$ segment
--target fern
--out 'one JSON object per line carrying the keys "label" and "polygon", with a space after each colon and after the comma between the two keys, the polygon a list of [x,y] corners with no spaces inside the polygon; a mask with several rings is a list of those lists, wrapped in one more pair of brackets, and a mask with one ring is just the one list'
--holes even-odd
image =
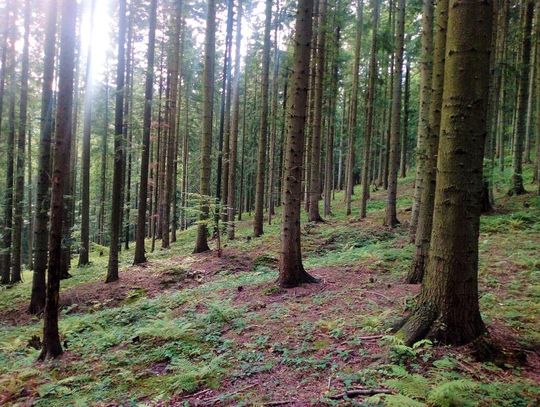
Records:
{"label": "fern", "polygon": [[424,407],[427,405],[424,403],[413,399],[413,398],[400,394],[394,395],[387,395],[383,396],[384,400],[384,406],[387,407]]}
{"label": "fern", "polygon": [[478,389],[478,384],[470,380],[462,379],[460,380],[456,380],[444,382],[433,388],[429,393],[427,398],[430,403],[438,407],[453,407],[457,406],[464,407],[478,405],[477,401],[472,393]]}
{"label": "fern", "polygon": [[426,394],[430,392],[430,387],[428,379],[418,374],[411,374],[401,367],[394,366],[392,370],[397,378],[395,379],[386,380],[385,383],[388,387],[394,388],[407,397],[419,399],[424,399]]}

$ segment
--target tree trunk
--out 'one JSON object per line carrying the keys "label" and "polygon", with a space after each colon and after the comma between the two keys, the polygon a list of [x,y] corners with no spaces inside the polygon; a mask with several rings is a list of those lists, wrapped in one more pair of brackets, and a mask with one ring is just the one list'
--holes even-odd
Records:
{"label": "tree trunk", "polygon": [[524,140],[525,136],[527,115],[527,98],[529,74],[531,68],[530,64],[531,60],[531,43],[532,25],[534,6],[533,2],[529,0],[523,0],[523,11],[521,25],[521,39],[522,43],[521,54],[521,62],[519,72],[519,81],[516,111],[517,118],[516,122],[513,149],[512,162],[513,172],[511,182],[511,187],[509,194],[520,195],[526,193],[523,183],[523,177],[522,168]]}
{"label": "tree trunk", "polygon": [[118,38],[116,84],[115,117],[114,161],[114,166],[112,186],[111,220],[110,227],[110,237],[108,269],[106,279],[106,283],[117,281],[119,278],[118,272],[120,236],[122,219],[123,167],[125,143],[123,129],[123,106],[125,75],[125,52],[126,30],[126,0],[119,0],[119,15]]}
{"label": "tree trunk", "polygon": [[40,361],[59,357],[63,352],[60,340],[58,325],[59,298],[62,256],[63,226],[65,214],[64,205],[64,197],[65,189],[68,185],[63,180],[69,170],[71,152],[72,112],[74,72],[75,35],[77,14],[77,2],[73,0],[63,0],[61,7],[60,48],[57,106],[55,124],[55,139],[54,143],[51,202],[51,222],[49,240],[49,249],[47,291],[44,317],[43,340],[43,346],[39,357]]}
{"label": "tree trunk", "polygon": [[[535,173],[535,177],[537,185],[537,195],[540,195],[540,69],[536,66],[536,124],[536,150]],[[535,15],[536,39],[536,56],[540,55],[540,6],[537,2]]]}
{"label": "tree trunk", "polygon": [[424,185],[425,163],[427,159],[426,148],[426,141],[428,137],[429,127],[429,113],[431,93],[432,71],[433,63],[432,59],[433,55],[433,12],[434,8],[432,0],[423,0],[421,45],[422,49],[421,54],[420,86],[418,122],[416,154],[416,166],[415,185],[410,227],[410,237],[413,242],[416,235],[422,192]]}
{"label": "tree trunk", "polygon": [[320,192],[321,187],[320,170],[321,148],[321,136],[323,128],[322,124],[323,108],[323,86],[325,65],[326,39],[326,22],[327,0],[320,0],[319,11],[317,49],[315,61],[316,65],[315,77],[314,100],[314,115],[311,142],[311,162],[309,188],[309,214],[308,218],[310,222],[322,222],[319,210]]}
{"label": "tree trunk", "polygon": [[[271,225],[273,216],[275,215],[274,193],[275,187],[275,157],[277,133],[278,107],[279,82],[278,75],[280,62],[278,44],[278,37],[277,37],[280,20],[279,19],[280,13],[278,9],[274,23],[274,50],[273,73],[272,84],[273,82],[272,101],[272,122],[270,135],[269,156],[269,166],[268,171],[269,175],[268,186],[268,224]],[[279,2],[277,5],[279,9]]]}
{"label": "tree trunk", "polygon": [[269,76],[270,54],[270,33],[272,17],[272,0],[266,0],[265,15],[265,24],[263,50],[262,72],[261,85],[261,112],[260,119],[257,167],[255,202],[255,212],[253,226],[254,237],[263,235],[263,211],[264,203],[266,155],[268,123],[269,97]]}
{"label": "tree trunk", "polygon": [[366,101],[366,122],[364,142],[362,176],[362,192],[360,212],[360,218],[365,218],[367,214],[367,202],[369,195],[369,175],[370,147],[373,130],[374,112],[374,106],[375,86],[377,75],[377,31],[379,19],[380,5],[380,0],[373,0],[373,15],[372,34],[371,53],[369,67],[369,73],[367,94]]}
{"label": "tree trunk", "polygon": [[336,110],[338,94],[338,66],[340,39],[340,31],[341,27],[338,25],[335,29],[334,33],[333,44],[332,70],[330,102],[329,105],[329,116],[328,135],[326,147],[325,175],[324,190],[324,216],[330,216],[331,212],[331,203],[332,191],[334,187],[334,138],[336,130]]}
{"label": "tree trunk", "polygon": [[399,0],[397,14],[397,34],[395,38],[395,55],[393,81],[391,120],[390,145],[388,184],[388,192],[386,209],[385,224],[393,228],[399,223],[397,216],[397,180],[398,176],[400,152],[399,151],[400,144],[401,116],[401,94],[404,44],[405,0]]}
{"label": "tree trunk", "polygon": [[13,216],[14,224],[13,230],[12,267],[11,284],[21,282],[22,238],[23,224],[25,165],[25,149],[27,134],[28,87],[29,75],[29,36],[31,12],[29,0],[25,0],[24,13],[24,34],[20,89],[21,87],[20,99],[17,147],[16,174],[14,197],[14,212]]}
{"label": "tree trunk", "polygon": [[197,237],[194,253],[199,253],[209,250],[207,239],[207,222],[209,214],[209,205],[211,166],[212,131],[213,111],[214,79],[215,50],[216,12],[216,7],[215,0],[208,0],[205,41],[205,58],[203,78],[203,110],[202,125],[200,187],[201,200],[199,221]]}
{"label": "tree trunk", "polygon": [[348,151],[346,169],[347,173],[345,174],[346,182],[346,189],[345,193],[346,201],[346,214],[351,215],[351,205],[354,183],[353,178],[355,161],[354,146],[355,136],[357,128],[358,94],[359,87],[358,82],[361,48],[363,24],[363,0],[358,0],[357,9],[356,37],[355,40],[355,50],[352,74],[352,84],[349,108],[348,127],[347,131],[348,139]]}
{"label": "tree trunk", "polygon": [[300,284],[316,282],[316,280],[305,271],[302,264],[300,219],[302,188],[301,184],[304,147],[304,136],[306,117],[306,107],[309,76],[305,73],[309,72],[310,54],[310,44],[312,37],[312,12],[313,2],[309,0],[299,0],[295,26],[295,45],[292,68],[291,87],[291,95],[289,99],[287,109],[288,113],[286,134],[287,138],[286,146],[285,171],[283,197],[283,216],[281,228],[281,247],[279,267],[279,284],[283,287],[294,287]]}
{"label": "tree trunk", "polygon": [[149,19],[149,36],[147,52],[147,64],[145,84],[145,100],[143,118],[143,139],[141,155],[141,164],[137,223],[136,242],[134,264],[146,263],[145,248],[146,222],[148,191],[148,179],[150,152],[150,139],[152,115],[153,92],[154,72],[155,46],[157,9],[157,0],[151,0]]}
{"label": "tree trunk", "polygon": [[[9,72],[9,78],[10,82],[9,93],[8,120],[6,146],[6,154],[7,158],[6,169],[6,181],[4,195],[4,215],[3,236],[2,240],[3,246],[0,252],[1,258],[0,268],[1,266],[0,284],[9,284],[11,277],[11,261],[12,239],[13,213],[13,185],[14,181],[15,133],[15,66],[16,62],[15,59],[14,38],[11,33],[10,38],[9,61],[10,59]],[[12,34],[15,30],[10,30]]]}
{"label": "tree trunk", "polygon": [[175,3],[175,14],[172,18],[173,24],[173,28],[172,33],[173,37],[172,41],[173,45],[169,63],[170,91],[168,102],[168,140],[166,148],[166,179],[164,187],[164,197],[162,213],[163,214],[162,223],[162,248],[170,248],[169,232],[173,182],[174,162],[176,158],[175,150],[177,133],[177,106],[179,69],[180,57],[180,37],[182,13],[183,3],[179,1]]}
{"label": "tree trunk", "polygon": [[430,101],[428,128],[428,136],[425,142],[427,156],[424,168],[422,195],[420,201],[419,216],[415,242],[416,249],[411,268],[407,277],[407,282],[413,284],[418,283],[422,281],[428,255],[432,230],[433,214],[433,204],[434,206],[440,128],[445,69],[446,31],[448,16],[448,0],[438,0],[435,11],[435,16],[434,49],[433,56],[432,89]]}
{"label": "tree trunk", "polygon": [[[82,199],[81,206],[81,243],[79,261],[79,266],[84,266],[89,264],[89,237],[90,193],[90,148],[91,126],[93,95],[93,86],[94,88],[92,69],[92,45],[88,45],[87,57],[86,76],[85,83],[86,87],[84,103],[83,145],[82,156],[82,188],[81,195]],[[93,0],[91,7],[91,25],[93,25],[94,17],[95,0]],[[91,27],[91,35],[93,30]]]}
{"label": "tree trunk", "polygon": [[405,179],[406,175],[408,153],[408,138],[409,116],[410,85],[410,59],[408,59],[406,65],[404,97],[403,117],[403,130],[401,136],[401,144],[400,167],[400,177]]}
{"label": "tree trunk", "polygon": [[235,203],[236,181],[237,172],[236,169],[239,120],[240,106],[240,88],[239,84],[240,78],[240,61],[241,37],[242,3],[241,0],[238,3],[236,35],[235,54],[235,70],[232,87],[233,91],[233,108],[231,124],[230,149],[230,159],[228,175],[228,181],[227,212],[227,223],[228,239],[232,241],[235,237],[235,227],[234,223],[235,213]]}
{"label": "tree trunk", "polygon": [[[416,309],[402,328],[401,333],[409,345],[426,336],[441,343],[459,345],[470,343],[486,331],[479,312],[478,295],[478,243],[484,143],[487,130],[486,118],[488,99],[489,69],[491,34],[491,1],[479,0],[465,2],[451,0],[448,9],[447,57],[445,64],[444,90],[441,119],[441,131],[433,222],[433,230],[429,264]],[[435,40],[435,50],[439,49]]]}

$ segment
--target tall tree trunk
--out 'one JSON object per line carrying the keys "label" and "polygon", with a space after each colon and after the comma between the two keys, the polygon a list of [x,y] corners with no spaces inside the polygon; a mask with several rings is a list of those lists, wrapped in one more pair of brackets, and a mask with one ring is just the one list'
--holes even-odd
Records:
{"label": "tall tree trunk", "polygon": [[14,224],[13,230],[12,265],[11,283],[17,283],[21,281],[22,240],[23,224],[25,165],[25,150],[27,134],[28,89],[29,75],[29,36],[31,12],[30,4],[30,0],[25,0],[24,13],[24,31],[23,48],[20,90],[19,123],[17,145],[16,173],[14,197],[14,212],[13,216]]}
{"label": "tall tree trunk", "polygon": [[531,66],[531,44],[532,24],[534,8],[533,0],[522,0],[523,11],[521,25],[521,39],[522,43],[521,52],[521,62],[519,72],[518,94],[516,110],[516,122],[513,149],[512,162],[513,172],[511,182],[510,194],[520,195],[526,193],[523,183],[523,174],[522,168],[524,140],[525,136],[527,115],[527,101],[528,83]]}
{"label": "tall tree trunk", "polygon": [[323,86],[325,66],[326,38],[326,22],[327,0],[320,0],[318,26],[318,33],[316,59],[315,85],[314,94],[314,116],[311,141],[311,161],[309,191],[309,214],[308,219],[312,222],[318,222],[322,221],[319,210],[319,204],[321,192],[320,164],[321,154],[321,136],[323,128],[322,121],[323,111]]}
{"label": "tall tree trunk", "polygon": [[58,89],[53,160],[51,204],[51,224],[50,228],[47,291],[44,317],[43,338],[43,347],[39,356],[40,360],[52,359],[60,356],[63,352],[60,340],[58,325],[59,297],[62,258],[63,226],[65,214],[64,194],[68,185],[63,180],[69,170],[71,152],[72,122],[71,124],[74,81],[75,39],[77,12],[77,0],[62,0],[61,7],[60,46]]}
{"label": "tall tree trunk", "polygon": [[107,68],[105,82],[105,103],[104,126],[101,144],[102,149],[100,179],[100,192],[99,225],[99,240],[101,245],[105,245],[105,234],[104,230],[105,218],[105,207],[106,185],[107,164],[108,156],[108,141],[109,119],[109,76],[108,63]]}
{"label": "tall tree trunk", "polygon": [[143,117],[143,138],[141,154],[141,164],[137,222],[136,243],[134,259],[134,264],[146,263],[145,249],[146,221],[148,190],[148,179],[150,152],[151,121],[153,96],[154,68],[156,27],[157,7],[157,0],[151,0],[149,19],[149,32],[147,54],[147,64],[145,84],[145,101]]}
{"label": "tall tree trunk", "polygon": [[415,185],[410,227],[410,234],[411,240],[415,240],[422,193],[424,182],[424,169],[427,158],[426,151],[426,140],[428,136],[429,128],[429,112],[431,93],[432,70],[433,64],[432,58],[433,48],[433,12],[434,8],[432,0],[423,0],[421,42],[422,46],[421,57],[420,86],[418,124],[416,154],[416,166]]}
{"label": "tall tree trunk", "polygon": [[272,85],[273,83],[272,98],[272,121],[270,134],[268,180],[268,224],[271,225],[273,216],[275,215],[275,201],[274,197],[275,183],[275,159],[277,132],[278,110],[278,105],[279,83],[278,76],[280,61],[279,55],[278,40],[277,34],[280,21],[279,2],[277,4],[278,9],[274,22],[274,51],[273,72]]}
{"label": "tall tree trunk", "polygon": [[167,105],[168,107],[168,135],[166,149],[166,177],[163,194],[164,198],[162,203],[163,207],[162,211],[163,215],[162,221],[162,248],[170,248],[170,242],[169,234],[173,181],[174,163],[176,156],[175,152],[177,128],[177,108],[178,86],[180,55],[180,38],[182,14],[183,5],[181,1],[176,1],[175,6],[174,17],[172,17],[172,33],[173,37],[172,42],[172,52],[169,56],[170,93]]}
{"label": "tall tree trunk", "polygon": [[115,115],[114,163],[113,173],[111,213],[109,254],[108,268],[106,279],[107,283],[119,280],[118,268],[119,258],[118,260],[122,216],[123,170],[123,163],[125,143],[123,129],[123,105],[125,77],[125,53],[126,31],[126,0],[119,0],[119,17],[117,59],[116,86]]}
{"label": "tall tree trunk", "polygon": [[[10,28],[9,66],[5,66],[9,71],[9,81],[8,120],[6,146],[6,154],[7,158],[6,169],[6,179],[4,195],[4,220],[2,238],[3,247],[0,253],[1,257],[0,262],[1,273],[0,274],[0,284],[9,284],[11,275],[11,256],[13,216],[13,193],[15,145],[15,86],[16,82],[15,69],[16,60],[15,59],[14,37],[15,29]],[[15,15],[12,20],[15,21]]]}
{"label": "tall tree trunk", "polygon": [[[189,162],[189,153],[188,149],[189,141],[189,109],[190,103],[189,96],[189,92],[185,91],[185,121],[184,126],[185,126],[182,144],[182,189],[181,206],[182,210],[181,225],[182,230],[187,229],[188,223],[187,215],[188,195],[188,176],[189,170],[188,166]],[[186,76],[185,83],[185,90],[190,89],[190,78]]]}
{"label": "tall tree trunk", "polygon": [[205,57],[203,79],[203,109],[202,120],[201,153],[200,190],[201,197],[200,212],[196,243],[194,253],[199,253],[209,250],[207,239],[207,222],[209,215],[211,163],[212,132],[213,114],[214,76],[215,55],[216,7],[215,0],[208,0],[205,41]]}
{"label": "tall tree trunk", "polygon": [[[85,85],[86,85],[84,104],[83,142],[82,157],[82,167],[81,174],[82,178],[81,205],[81,243],[79,261],[79,266],[84,266],[89,264],[89,242],[90,226],[89,222],[90,208],[90,148],[91,126],[92,114],[93,92],[94,87],[92,69],[92,44],[89,44],[87,52],[86,73]],[[95,0],[92,0],[91,11],[91,27],[94,22],[94,17]],[[93,28],[90,33],[92,36]]]}
{"label": "tall tree trunk", "polygon": [[411,268],[407,277],[407,282],[413,284],[421,282],[423,278],[428,256],[432,231],[433,213],[433,208],[435,197],[435,193],[439,139],[445,70],[446,34],[448,15],[448,0],[438,0],[435,10],[435,23],[432,77],[427,140],[425,140],[426,152],[426,158],[424,167],[422,195],[420,201],[419,216],[415,242],[416,249]]}
{"label": "tall tree trunk", "polygon": [[397,218],[397,180],[398,176],[400,152],[399,151],[400,144],[401,116],[401,100],[402,78],[403,62],[404,44],[405,0],[398,0],[397,21],[397,32],[395,40],[395,52],[392,99],[391,122],[388,185],[388,191],[385,220],[385,224],[391,227],[395,227],[399,222]]}
{"label": "tall tree trunk", "polygon": [[230,146],[231,118],[232,85],[231,77],[232,53],[232,31],[234,12],[233,5],[233,1],[229,0],[230,4],[228,7],[227,36],[228,45],[226,57],[228,61],[227,66],[227,70],[225,110],[224,124],[223,145],[223,171],[221,183],[221,191],[216,192],[223,205],[221,216],[224,223],[227,219],[226,203],[228,198],[228,183],[230,166],[229,161]]}
{"label": "tall tree trunk", "polygon": [[[535,172],[535,177],[537,185],[537,195],[540,195],[540,70],[537,65],[536,70],[536,116],[536,149]],[[536,52],[537,58],[540,54],[540,6],[537,2],[535,15],[536,39]]]}
{"label": "tall tree trunk", "polygon": [[255,237],[263,235],[263,220],[265,181],[266,154],[268,125],[269,95],[269,76],[270,54],[270,33],[272,17],[272,0],[266,0],[265,15],[265,22],[262,67],[261,90],[261,110],[259,128],[259,134],[257,168],[255,203],[255,212],[253,226],[253,232]]}
{"label": "tall tree trunk", "polygon": [[[444,90],[441,119],[441,131],[434,211],[432,240],[429,262],[417,305],[412,315],[401,329],[406,343],[411,344],[425,336],[443,343],[460,345],[472,342],[485,331],[479,310],[478,295],[478,243],[484,143],[487,130],[486,117],[487,113],[491,32],[491,1],[479,0],[465,2],[451,0],[448,9],[448,31],[446,45],[448,51],[445,64]],[[435,39],[435,51],[439,45]]]}
{"label": "tall tree trunk", "polygon": [[355,161],[354,148],[355,137],[357,128],[358,94],[359,87],[358,82],[361,48],[363,24],[363,0],[358,0],[357,9],[356,31],[355,44],[355,50],[352,74],[352,84],[349,108],[348,127],[347,131],[348,139],[348,151],[346,169],[347,173],[345,174],[346,182],[346,189],[345,193],[346,201],[346,214],[351,215],[351,204],[353,192],[354,182],[353,178]]}
{"label": "tall tree trunk", "polygon": [[364,142],[362,176],[362,192],[360,212],[360,217],[365,218],[367,214],[367,202],[369,195],[369,175],[370,147],[373,130],[374,111],[375,86],[377,75],[377,31],[379,19],[380,5],[380,0],[373,0],[373,13],[371,53],[370,59],[368,85],[366,101],[366,122]]}
{"label": "tall tree trunk", "polygon": [[312,283],[318,281],[305,271],[302,262],[300,237],[301,239],[300,219],[302,188],[301,182],[304,147],[304,136],[306,117],[307,94],[309,78],[305,73],[309,71],[310,53],[310,44],[312,37],[312,12],[313,2],[309,0],[299,0],[295,26],[294,42],[295,46],[292,66],[291,93],[287,108],[287,142],[283,196],[283,216],[281,228],[281,246],[279,266],[279,284],[283,287],[294,287],[304,283]]}
{"label": "tall tree trunk", "polygon": [[233,91],[233,108],[231,124],[230,149],[230,158],[228,176],[228,180],[227,212],[227,225],[228,239],[231,240],[235,239],[235,227],[234,223],[235,213],[235,204],[236,182],[237,171],[236,170],[238,135],[239,125],[240,103],[240,60],[241,38],[242,2],[239,0],[237,7],[237,17],[235,53],[235,70],[232,87]]}
{"label": "tall tree trunk", "polygon": [[226,201],[227,195],[223,194],[227,187],[228,179],[224,173],[224,168],[227,164],[224,156],[229,147],[225,141],[229,118],[230,118],[230,93],[231,89],[230,85],[231,79],[231,64],[233,17],[233,0],[226,0],[227,6],[227,15],[226,30],[225,47],[222,76],[222,84],[220,106],[219,128],[218,139],[218,154],[216,180],[216,196],[218,200]]}
{"label": "tall tree trunk", "polygon": [[406,65],[404,97],[403,117],[403,130],[401,136],[401,145],[400,168],[400,177],[405,179],[406,175],[408,152],[408,138],[409,116],[410,87],[410,58],[409,58]]}
{"label": "tall tree trunk", "polygon": [[[324,188],[324,216],[330,216],[331,212],[331,203],[332,191],[334,187],[334,141],[336,130],[336,109],[338,94],[338,66],[340,39],[340,32],[341,28],[338,24],[334,31],[333,45],[332,46],[333,51],[331,71],[331,90],[329,108],[329,113],[328,136],[326,146],[325,177]],[[336,13],[339,12],[339,3],[336,8]]]}

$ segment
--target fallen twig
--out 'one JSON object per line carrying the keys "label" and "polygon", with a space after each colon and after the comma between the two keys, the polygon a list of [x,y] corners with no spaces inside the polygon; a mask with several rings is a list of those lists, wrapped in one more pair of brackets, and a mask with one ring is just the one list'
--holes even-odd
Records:
{"label": "fallen twig", "polygon": [[261,404],[264,406],[277,406],[281,405],[290,404],[296,402],[293,400],[283,400],[279,401],[276,401],[268,402]]}
{"label": "fallen twig", "polygon": [[393,390],[384,388],[378,388],[372,389],[361,388],[357,389],[353,389],[328,397],[333,400],[338,400],[342,399],[346,397],[351,398],[362,396],[370,396],[378,394],[393,394],[394,392]]}
{"label": "fallen twig", "polygon": [[387,300],[388,301],[393,303],[395,301],[380,293],[373,291],[365,291],[365,292],[373,294]]}
{"label": "fallen twig", "polygon": [[380,339],[385,335],[371,335],[373,336],[368,336],[360,337],[357,339],[364,340],[373,340]]}

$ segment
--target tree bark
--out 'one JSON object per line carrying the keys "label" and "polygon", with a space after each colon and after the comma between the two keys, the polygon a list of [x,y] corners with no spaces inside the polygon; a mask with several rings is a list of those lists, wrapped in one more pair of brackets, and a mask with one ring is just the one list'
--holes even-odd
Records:
{"label": "tree bark", "polygon": [[432,90],[430,98],[428,129],[428,136],[426,140],[426,159],[424,169],[422,195],[420,201],[419,216],[415,242],[416,251],[406,282],[413,284],[421,282],[423,278],[429,251],[432,228],[435,193],[439,139],[444,81],[445,77],[446,33],[448,14],[448,0],[438,0],[435,11],[435,24],[432,81]]}
{"label": "tree bark", "polygon": [[176,158],[175,150],[177,133],[177,110],[178,84],[180,57],[180,37],[182,13],[182,1],[176,1],[175,6],[174,17],[172,17],[173,24],[172,31],[173,38],[172,39],[173,46],[169,61],[170,92],[168,102],[168,134],[166,150],[166,177],[163,194],[162,211],[163,216],[161,220],[162,224],[162,249],[170,248],[170,242],[169,233],[173,182],[174,162]]}
{"label": "tree bark", "polygon": [[409,116],[410,86],[410,58],[409,58],[406,65],[404,97],[403,105],[404,103],[403,112],[404,117],[403,120],[403,130],[401,136],[401,145],[400,168],[400,177],[405,179],[407,170],[408,150],[408,138]]}
{"label": "tree bark", "polygon": [[239,0],[237,7],[237,17],[235,53],[235,70],[232,87],[233,91],[233,108],[231,124],[230,149],[230,158],[228,176],[228,180],[227,212],[227,225],[228,239],[231,240],[235,239],[235,227],[234,223],[235,213],[235,203],[236,181],[237,172],[236,169],[238,136],[239,124],[240,102],[240,58],[241,38],[242,2]]}
{"label": "tree bark", "polygon": [[43,333],[43,346],[39,357],[40,361],[59,357],[63,352],[60,340],[58,325],[59,297],[62,257],[63,223],[65,215],[64,204],[64,196],[65,190],[68,185],[64,182],[64,178],[69,170],[71,151],[72,123],[72,113],[74,70],[75,37],[77,13],[77,2],[73,0],[63,0],[61,4],[60,50],[57,106],[55,124],[55,138],[53,158],[51,205],[51,224],[50,229],[47,289]]}
{"label": "tree bark", "polygon": [[269,97],[269,76],[270,54],[270,33],[272,17],[272,0],[266,0],[265,15],[265,24],[263,50],[262,72],[261,85],[261,111],[259,127],[258,157],[257,162],[256,192],[255,195],[255,212],[253,226],[253,232],[255,237],[263,235],[263,212],[264,208],[265,176],[268,123]]}
{"label": "tree bark", "polygon": [[415,185],[410,227],[410,237],[413,242],[415,239],[422,193],[424,182],[424,169],[427,158],[425,145],[429,130],[429,112],[431,93],[432,71],[433,63],[432,59],[433,47],[433,12],[434,8],[432,0],[423,0],[421,46],[420,90],[416,154],[416,166]]}
{"label": "tree bark", "polygon": [[208,0],[205,41],[205,58],[203,78],[203,109],[202,126],[201,149],[201,157],[200,188],[201,200],[199,222],[196,243],[194,253],[204,252],[209,250],[207,239],[207,222],[209,214],[210,185],[211,167],[212,130],[213,112],[214,76],[215,55],[216,7],[215,0]]}
{"label": "tree bark", "polygon": [[[81,243],[79,261],[79,266],[84,266],[89,264],[89,240],[90,226],[89,222],[90,208],[90,148],[91,126],[92,114],[93,92],[94,87],[92,70],[92,44],[90,44],[87,51],[86,74],[85,83],[86,87],[84,103],[83,143],[82,156],[82,170],[81,213]],[[93,25],[94,19],[94,14],[95,0],[93,0],[91,7],[91,25]],[[91,34],[94,32],[91,27]]]}
{"label": "tree bark", "polygon": [[304,147],[304,133],[305,129],[307,96],[309,79],[310,51],[310,44],[312,37],[312,13],[313,2],[309,0],[299,0],[296,18],[294,40],[295,45],[292,68],[291,91],[287,108],[288,114],[287,118],[285,172],[283,194],[283,216],[281,228],[281,246],[279,268],[279,285],[283,287],[294,287],[300,284],[316,282],[316,280],[305,271],[302,264],[300,218],[302,190],[301,182]]}
{"label": "tree bark", "polygon": [[346,199],[346,214],[350,216],[354,183],[353,178],[355,161],[354,146],[355,136],[357,128],[358,94],[359,85],[358,84],[362,36],[363,24],[363,0],[358,0],[357,9],[356,31],[355,44],[355,49],[352,74],[352,85],[349,106],[348,129],[347,128],[348,142],[348,151],[345,176],[346,180],[346,189],[345,193]]}
{"label": "tree bark", "polygon": [[385,221],[385,225],[393,227],[400,223],[397,217],[397,183],[400,153],[399,149],[400,145],[401,115],[401,99],[404,41],[405,0],[399,0],[397,14],[397,34],[395,40],[395,55],[393,81],[391,120],[390,145],[388,182],[388,190]]}
{"label": "tree bark", "polygon": [[323,128],[322,121],[323,111],[323,86],[325,66],[326,38],[326,22],[327,0],[320,0],[319,11],[317,48],[315,64],[316,62],[314,98],[314,113],[313,128],[311,142],[311,161],[309,191],[309,214],[308,218],[310,222],[320,222],[323,220],[320,215],[319,206],[321,185],[320,172],[321,148],[321,136]]}
{"label": "tree bark", "polygon": [[118,257],[120,241],[121,223],[122,219],[123,169],[125,142],[123,128],[123,101],[125,89],[125,52],[126,30],[126,0],[119,0],[119,18],[117,60],[116,85],[115,116],[114,162],[112,189],[110,234],[109,257],[106,283],[117,281],[119,279],[118,266],[119,261]]}
{"label": "tree bark", "polygon": [[[441,343],[459,345],[470,343],[486,331],[480,315],[478,300],[478,243],[484,143],[487,130],[486,117],[487,113],[491,32],[491,1],[479,0],[465,2],[451,0],[448,9],[448,26],[439,154],[433,222],[433,229],[429,263],[416,308],[400,331],[406,343],[411,344],[426,336]],[[435,50],[439,48],[435,40]],[[434,74],[438,69],[434,65]]]}
{"label": "tree bark", "polygon": [[157,0],[151,0],[149,19],[149,32],[147,54],[147,65],[145,83],[145,101],[143,117],[143,139],[141,155],[140,183],[139,190],[138,210],[136,240],[134,264],[146,263],[145,246],[147,205],[148,195],[148,179],[150,152],[150,141],[152,114],[153,91],[156,29],[157,5]]}
{"label": "tree bark", "polygon": [[27,133],[28,90],[29,74],[29,38],[31,11],[29,0],[25,0],[24,11],[24,27],[23,50],[21,69],[20,96],[17,148],[16,173],[14,197],[14,211],[13,218],[14,222],[12,243],[12,267],[11,284],[21,282],[21,263],[23,220],[25,175],[25,152]]}
{"label": "tree bark", "polygon": [[374,106],[375,86],[377,75],[377,31],[379,19],[380,5],[380,0],[373,0],[373,13],[371,53],[369,67],[369,73],[367,94],[366,101],[366,122],[364,142],[363,161],[362,172],[361,176],[362,192],[360,212],[360,218],[365,218],[367,214],[367,202],[369,195],[369,175],[370,147],[373,130],[374,114]]}
{"label": "tree bark", "polygon": [[529,0],[523,0],[522,4],[523,10],[521,25],[521,62],[519,72],[519,78],[518,93],[516,111],[516,123],[513,147],[512,162],[513,172],[511,182],[510,194],[520,195],[526,193],[523,183],[523,152],[527,115],[527,103],[528,83],[531,66],[531,43],[532,25],[534,6],[533,2]]}

